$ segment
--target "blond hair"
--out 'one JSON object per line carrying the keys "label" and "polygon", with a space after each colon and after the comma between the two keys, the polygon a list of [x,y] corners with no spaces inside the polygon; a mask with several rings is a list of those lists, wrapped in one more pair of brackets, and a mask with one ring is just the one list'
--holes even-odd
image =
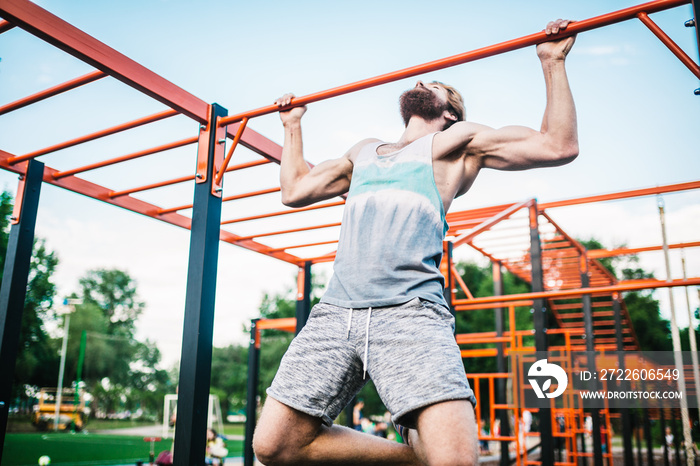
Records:
{"label": "blond hair", "polygon": [[[451,86],[438,81],[434,81],[431,83],[441,85],[447,92],[447,100],[448,110],[456,116],[458,121],[464,121],[466,118],[466,113],[463,98],[457,89]],[[449,121],[444,129],[446,129],[456,122],[454,121]]]}

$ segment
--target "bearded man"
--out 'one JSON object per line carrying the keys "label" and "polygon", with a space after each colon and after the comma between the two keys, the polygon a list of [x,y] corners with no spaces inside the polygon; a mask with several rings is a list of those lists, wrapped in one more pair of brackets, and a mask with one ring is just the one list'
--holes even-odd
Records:
{"label": "bearded man", "polygon": [[[386,143],[373,138],[360,141],[341,158],[324,162],[310,170],[303,158],[300,120],[307,108],[294,106],[292,93],[277,100],[285,133],[281,165],[282,202],[287,206],[299,207],[348,193],[333,275],[321,302],[315,306],[304,329],[293,341],[270,388],[253,442],[257,458],[266,465],[474,465],[477,461],[476,400],[466,378],[459,349],[454,338],[454,321],[443,296],[444,280],[439,270],[446,227],[445,215],[455,197],[467,192],[481,169],[517,170],[560,165],[570,162],[579,154],[575,109],[564,66],[565,59],[574,42],[574,37],[559,39],[555,36],[570,23],[559,19],[549,23],[544,31],[554,39],[537,46],[547,88],[547,105],[540,131],[516,125],[497,129],[466,121],[462,98],[454,88],[438,82],[419,82],[399,99],[405,130],[397,143]],[[370,376],[405,442],[398,443],[333,424],[335,418],[364,385]]]}

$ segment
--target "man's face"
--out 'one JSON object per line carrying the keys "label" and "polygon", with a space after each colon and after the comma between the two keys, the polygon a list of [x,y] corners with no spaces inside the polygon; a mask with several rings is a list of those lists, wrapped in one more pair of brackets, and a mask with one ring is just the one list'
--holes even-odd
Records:
{"label": "man's face", "polygon": [[448,108],[446,90],[438,84],[434,83],[425,84],[419,80],[415,87],[404,92],[400,97],[400,112],[406,126],[412,116],[417,116],[431,122],[441,117]]}

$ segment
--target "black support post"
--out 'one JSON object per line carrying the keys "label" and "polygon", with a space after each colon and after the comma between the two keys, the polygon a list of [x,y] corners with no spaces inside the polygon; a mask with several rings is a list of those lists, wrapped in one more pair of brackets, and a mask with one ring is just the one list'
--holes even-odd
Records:
{"label": "black support post", "polygon": [[188,272],[179,383],[174,455],[174,465],[179,466],[203,465],[205,460],[207,419],[210,387],[214,313],[219,245],[222,199],[214,189],[215,166],[220,166],[225,147],[220,141],[226,130],[217,129],[217,118],[227,116],[227,110],[213,103],[209,127],[201,130],[207,133],[208,139],[200,138],[199,154],[206,154],[206,159],[198,161],[206,164],[206,175],[195,184]]}
{"label": "black support post", "polygon": [[248,363],[247,398],[244,449],[244,466],[254,466],[253,437],[256,425],[257,403],[258,394],[259,376],[260,344],[257,326],[258,319],[253,319],[251,322]]}
{"label": "black support post", "polygon": [[[494,286],[493,292],[494,296],[502,296],[504,292],[503,288],[502,271],[500,262],[493,262],[492,267],[493,282]],[[503,405],[507,403],[506,390],[506,380],[499,377],[496,381],[496,387],[495,400],[496,404]],[[497,415],[500,420],[501,431],[500,436],[510,436],[510,423],[508,410],[502,409],[497,410]],[[501,342],[497,344],[497,372],[502,373],[507,373],[506,362],[504,352],[504,343]],[[504,308],[495,308],[495,325],[497,337],[502,337],[504,332]],[[510,466],[509,442],[500,441],[500,460],[499,464],[502,466]],[[493,432],[493,425],[490,430]],[[516,418],[515,422],[519,422]],[[510,329],[511,332],[515,329]]]}
{"label": "black support post", "polygon": [[660,410],[659,408],[661,427],[661,440],[663,447],[664,462],[664,466],[670,466],[669,457],[670,450],[669,450],[667,441],[666,440],[666,427],[665,410],[662,403]]}
{"label": "black support post", "polygon": [[645,406],[643,409],[643,413],[644,419],[643,418],[644,427],[645,441],[647,448],[647,464],[652,465],[654,464],[654,459],[652,437],[651,427],[651,423],[649,415],[649,408]]}
{"label": "black support post", "polygon": [[305,325],[308,319],[311,309],[311,292],[312,288],[311,261],[307,261],[299,268],[298,283],[298,289],[296,307],[296,317],[297,321],[295,334],[299,333]]}
{"label": "black support post", "polygon": [[452,274],[453,254],[453,243],[445,240],[444,245],[444,256],[443,261],[445,261],[445,285],[443,291],[443,295],[451,314],[456,317],[456,312],[454,308],[453,301],[454,278]]}
{"label": "black support post", "polygon": [[[538,225],[538,212],[537,203],[533,201],[529,209],[530,243],[531,269],[531,282],[532,292],[544,292],[542,254],[542,250]],[[539,417],[541,461],[541,465],[554,465],[554,450],[551,413],[551,408],[539,408]],[[533,305],[533,318],[535,330],[535,344],[536,352],[543,356],[547,350],[547,320],[545,303],[544,299],[535,299]]]}
{"label": "black support post", "polygon": [[[592,309],[592,298],[590,294],[584,294],[582,298],[583,311],[586,345],[588,370],[596,374],[595,342]],[[594,466],[603,466],[601,430],[602,428],[600,416],[600,409],[591,407],[590,411],[592,420],[593,460]],[[590,285],[590,280],[585,251],[581,255],[580,269],[581,287],[587,289]],[[597,391],[599,385],[597,380],[593,380],[593,390]]]}
{"label": "black support post", "polygon": [[[623,451],[624,466],[633,466],[634,462],[634,455],[632,441],[632,424],[629,409],[621,409]],[[621,306],[619,294],[614,294],[612,302],[615,321],[615,331],[618,356],[618,360],[619,368],[624,372],[626,368],[624,353],[624,336],[622,331]],[[618,383],[622,385],[621,389],[626,390],[625,386],[626,382],[622,380]]]}
{"label": "black support post", "polygon": [[44,164],[35,160],[29,160],[26,175],[21,181],[15,201],[16,205],[13,221],[9,236],[0,293],[0,463],[1,463],[8,418],[13,378],[18,350],[20,331],[33,246],[36,220],[44,169]]}

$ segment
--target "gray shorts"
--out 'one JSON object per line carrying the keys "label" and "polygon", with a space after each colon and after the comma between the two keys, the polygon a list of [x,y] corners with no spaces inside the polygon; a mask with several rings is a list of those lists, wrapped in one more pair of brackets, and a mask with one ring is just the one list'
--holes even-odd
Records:
{"label": "gray shorts", "polygon": [[329,427],[344,408],[371,377],[383,402],[391,413],[395,422],[410,428],[415,426],[417,409],[442,401],[465,399],[476,405],[476,400],[467,380],[459,349],[454,337],[454,319],[447,308],[416,298],[400,306],[353,310],[324,303],[314,306],[307,323],[288,349],[272,384],[267,391],[268,395],[290,407],[319,418]]}

